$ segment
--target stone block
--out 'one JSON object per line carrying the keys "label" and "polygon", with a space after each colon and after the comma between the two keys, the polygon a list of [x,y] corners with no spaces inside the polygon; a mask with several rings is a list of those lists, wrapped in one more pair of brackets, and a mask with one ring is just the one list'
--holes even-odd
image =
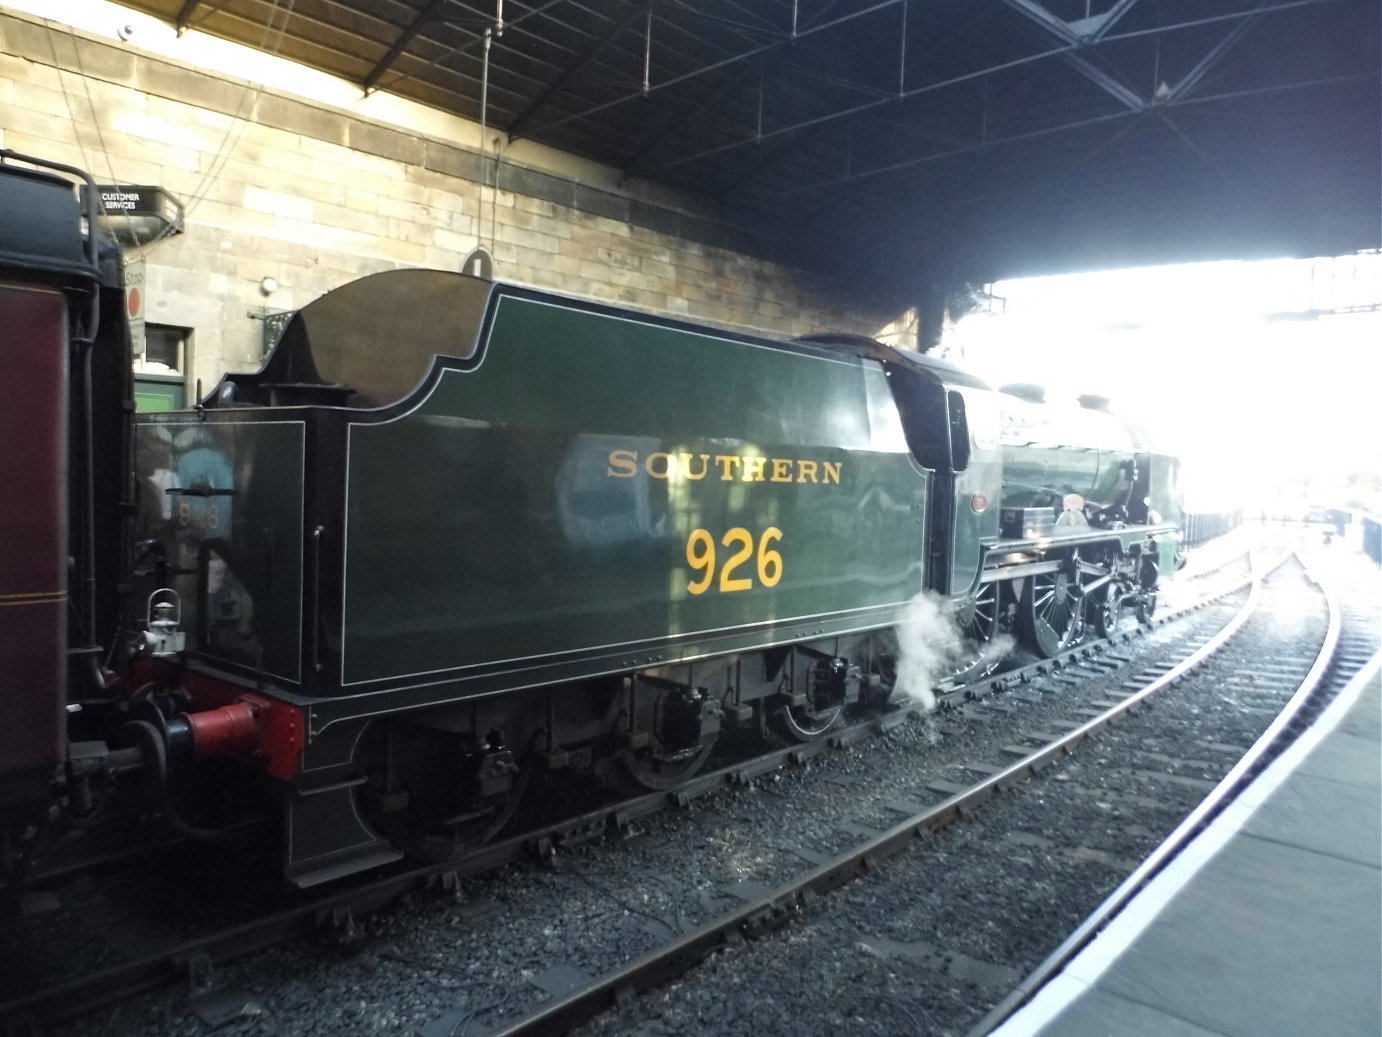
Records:
{"label": "stone block", "polygon": [[250,125],[239,121],[230,114],[200,106],[142,91],[129,90],[127,95],[142,102],[145,110],[150,114],[179,124],[200,128],[209,128],[223,134],[239,126],[244,127],[237,150],[245,144],[250,131]]}
{"label": "stone block", "polygon": [[674,237],[680,237],[683,218],[681,213],[644,202],[632,201],[629,207],[629,221],[637,226],[662,234]]}
{"label": "stone block", "polygon": [[624,287],[628,287],[650,292],[658,292],[662,286],[662,279],[635,270],[619,269],[609,270],[609,280],[614,284]]}
{"label": "stone block", "polygon": [[596,227],[603,223],[620,227],[622,231],[611,231],[626,236],[628,232],[627,223],[629,216],[630,202],[628,198],[605,191],[587,187],[583,185],[575,185],[572,207],[583,212],[604,219],[596,221]]}
{"label": "stone block", "polygon": [[43,63],[30,57],[21,55],[8,45],[6,31],[9,21],[0,11],[0,76],[19,82],[27,82],[37,86],[44,86],[57,90],[62,89],[58,70],[51,66],[51,51],[47,57],[47,63]]}
{"label": "stone block", "polygon": [[640,257],[622,248],[602,246],[596,249],[596,258],[610,268],[634,271],[640,270]]}
{"label": "stone block", "polygon": [[396,179],[369,174],[359,175],[348,169],[342,173],[342,179],[347,179],[355,186],[376,191],[382,199],[387,198],[419,204],[430,204],[430,198],[433,193],[423,186],[404,179]]}
{"label": "stone block", "polygon": [[232,118],[252,115],[251,88],[241,84],[146,57],[137,66],[134,86],[141,91],[184,106],[192,106]]}
{"label": "stone block", "polygon": [[87,74],[96,78],[128,83],[133,79],[134,54],[65,31],[59,26],[52,27],[23,19],[0,14],[0,42],[7,53],[51,66],[56,51],[56,61],[62,68],[78,75],[83,67]]}
{"label": "stone block", "polygon": [[452,250],[445,249],[434,246],[425,246],[424,251],[424,259],[422,265],[432,269],[457,269],[465,254]]}
{"label": "stone block", "polygon": [[563,255],[549,257],[548,267],[553,278],[560,282],[570,279],[576,279],[579,275],[580,261],[574,258]]}
{"label": "stone block", "polygon": [[456,179],[472,182],[478,182],[481,174],[480,156],[471,151],[433,141],[425,141],[423,162],[425,169]]}
{"label": "stone block", "polygon": [[424,245],[392,238],[380,238],[379,243],[379,252],[389,258],[408,265],[420,265],[425,261],[426,251]]}
{"label": "stone block", "polygon": [[519,245],[515,249],[515,258],[519,263],[541,269],[546,269],[550,267],[553,256],[549,253]]}
{"label": "stone block", "polygon": [[286,217],[291,220],[309,223],[314,220],[314,206],[311,201],[300,197],[279,192],[270,191],[248,184],[244,189],[243,203],[246,208]]}
{"label": "stone block", "polygon": [[579,261],[577,269],[577,276],[582,279],[609,284],[608,272],[609,268],[604,264],[585,261]]}
{"label": "stone block", "polygon": [[376,257],[380,254],[374,237],[346,227],[335,227],[304,223],[280,217],[276,222],[274,229],[277,235],[287,240],[301,242],[312,241],[324,249],[360,256]]}
{"label": "stone block", "polygon": [[75,115],[78,102],[82,113],[89,113],[90,109],[85,100],[65,95],[55,84],[51,87],[22,80],[17,83],[10,80],[0,80],[0,94],[6,101],[31,112],[67,117]]}
{"label": "stone block", "polygon": [[343,205],[314,203],[317,223],[348,228],[372,236],[392,236],[393,228],[397,222],[381,215],[362,213]]}
{"label": "stone block", "polygon": [[345,194],[345,202],[348,207],[358,212],[371,213],[379,213],[379,197],[375,192],[348,187]]}
{"label": "stone block", "polygon": [[438,227],[432,231],[433,242],[438,247],[463,256],[475,248],[478,243],[474,233],[459,232]]}
{"label": "stone block", "polygon": [[382,228],[372,223],[362,223],[357,225],[357,229],[364,230],[379,237],[409,242],[425,248],[434,244],[433,228],[425,223],[391,218],[374,217],[373,219],[382,223]]}
{"label": "stone block", "polygon": [[[17,106],[13,110],[7,111],[4,116],[4,123],[7,130],[17,134],[25,134],[70,145],[76,142],[76,129],[71,118],[67,114],[36,111]],[[78,154],[77,166],[82,166],[82,160]]]}
{"label": "stone block", "polygon": [[502,229],[502,234],[505,239],[525,248],[549,255],[555,255],[558,251],[558,242],[555,237],[535,231],[509,226]]}
{"label": "stone block", "polygon": [[669,295],[695,302],[707,302],[705,291],[702,286],[694,282],[682,280],[675,283],[669,290]]}
{"label": "stone block", "polygon": [[347,119],[347,136],[346,141],[351,149],[378,156],[411,166],[422,166],[426,151],[426,141],[414,135],[355,119]]}
{"label": "stone block", "polygon": [[527,196],[517,198],[515,208],[520,212],[535,217],[542,221],[556,221],[558,217],[558,207],[556,203],[540,198]]}
{"label": "stone block", "polygon": [[[478,191],[478,182],[467,178],[449,175],[422,167],[404,167],[403,172],[406,181],[428,191],[438,191],[475,197]],[[434,142],[428,142],[429,146]]]}
{"label": "stone block", "polygon": [[253,118],[259,123],[301,136],[310,137],[323,142],[346,146],[349,142],[348,124],[352,120],[341,114],[271,93],[263,92],[257,97],[254,104]]}
{"label": "stone block", "polygon": [[374,173],[378,175],[387,175],[387,170],[381,169],[365,170],[359,161],[361,157],[342,143],[335,143],[308,136],[294,134],[295,138],[302,153],[310,158],[328,162],[344,168],[354,168],[363,173]]}
{"label": "stone block", "polygon": [[235,224],[235,210],[225,203],[206,199],[199,199],[185,214],[185,224],[219,228],[232,228]]}
{"label": "stone block", "polygon": [[424,199],[426,204],[435,211],[443,210],[455,213],[472,213],[479,204],[472,198],[468,199],[457,193],[447,190],[429,189],[424,192]]}
{"label": "stone block", "polygon": [[189,171],[200,171],[214,153],[208,148],[181,146],[179,141],[185,139],[176,128],[165,121],[140,114],[115,119],[106,128],[106,149],[111,153],[155,160],[162,166]]}
{"label": "stone block", "polygon": [[[77,50],[74,55],[79,59],[75,70],[89,78],[129,87],[136,85],[136,67],[141,59],[135,52],[112,45],[86,39],[76,40],[69,34],[67,38],[69,45],[77,43]],[[67,55],[60,43],[57,48],[60,61],[67,61]]]}
{"label": "stone block", "polygon": [[599,247],[583,237],[574,236],[570,239],[564,240],[560,244],[559,254],[578,260],[589,261],[599,261]]}

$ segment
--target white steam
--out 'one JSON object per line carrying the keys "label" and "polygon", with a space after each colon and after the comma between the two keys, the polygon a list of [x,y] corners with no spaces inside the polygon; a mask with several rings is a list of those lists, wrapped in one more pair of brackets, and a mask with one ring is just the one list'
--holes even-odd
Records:
{"label": "white steam", "polygon": [[968,667],[978,657],[980,672],[1007,654],[1013,647],[1013,638],[1001,633],[983,645],[967,640],[961,630],[951,603],[934,592],[925,591],[910,600],[904,619],[895,629],[898,645],[896,692],[907,695],[923,710],[930,711],[936,707],[935,687]]}

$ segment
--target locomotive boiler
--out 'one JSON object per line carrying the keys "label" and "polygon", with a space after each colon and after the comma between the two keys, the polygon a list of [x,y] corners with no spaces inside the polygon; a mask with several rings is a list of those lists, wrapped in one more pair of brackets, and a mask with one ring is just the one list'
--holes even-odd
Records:
{"label": "locomotive boiler", "polygon": [[204,767],[273,822],[285,877],[309,886],[399,858],[454,854],[499,832],[535,773],[566,771],[605,785],[668,790],[699,769],[725,728],[776,729],[792,739],[821,738],[850,709],[883,706],[895,681],[895,627],[923,592],[947,601],[972,646],[948,676],[956,681],[993,664],[983,645],[1011,629],[1030,650],[1050,656],[1080,637],[1089,621],[1108,631],[1124,613],[1150,616],[1159,579],[1176,557],[1174,464],[1104,411],[1063,412],[998,392],[953,366],[845,335],[784,343],[437,270],[394,269],[341,286],[296,313],[260,372],[228,375],[191,410],[129,417],[128,339],[119,308],[118,256],[100,257],[70,188],[75,170],[0,167],[0,193],[44,218],[0,238],[0,312],[26,336],[25,364],[7,349],[1,385],[24,405],[0,409],[6,444],[29,443],[29,460],[7,462],[25,497],[0,503],[0,737],[0,823],[14,848],[60,807],[77,811],[124,770],[153,775],[160,810],[185,833],[205,836],[218,818],[201,799]]}

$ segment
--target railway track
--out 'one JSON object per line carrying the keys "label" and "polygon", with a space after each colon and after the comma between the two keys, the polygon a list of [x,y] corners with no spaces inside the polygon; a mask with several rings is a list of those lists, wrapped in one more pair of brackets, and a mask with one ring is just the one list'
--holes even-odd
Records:
{"label": "railway track", "polygon": [[[630,1001],[635,995],[673,979],[714,952],[763,935],[806,915],[821,897],[854,880],[872,874],[882,862],[912,848],[914,844],[954,824],[993,797],[1025,783],[1167,687],[1184,677],[1224,646],[1255,612],[1261,595],[1257,580],[1245,603],[1227,625],[1187,657],[1159,674],[1143,674],[1138,688],[1119,702],[1109,703],[1077,727],[1050,738],[1038,746],[1006,745],[1002,750],[1020,758],[964,787],[935,783],[932,790],[951,794],[939,803],[924,806],[889,829],[865,840],[761,897],[640,958],[497,1031],[503,1037],[564,1034],[606,1010]],[[945,957],[943,949],[932,951],[938,961]]]}
{"label": "railway track", "polygon": [[1236,692],[1256,697],[1286,698],[1286,703],[1263,733],[1205,799],[1125,881],[1089,915],[1083,924],[971,1029],[966,1037],[983,1037],[1006,1020],[1079,953],[1109,921],[1177,854],[1235,799],[1323,710],[1354,677],[1373,662],[1378,649],[1368,630],[1369,621],[1375,630],[1376,618],[1353,608],[1346,611],[1332,594],[1326,593],[1329,621],[1323,645],[1303,677],[1295,679],[1303,659],[1277,661],[1233,674],[1228,686]]}
{"label": "railway track", "polygon": [[[1376,650],[1376,609],[1366,626],[1335,617],[1313,645],[1267,655],[1263,648],[1278,636],[1284,596],[1299,596],[1290,585],[1253,596],[1230,627],[1253,626],[1236,640],[1219,637],[1173,669],[1156,675],[1102,715],[1028,750],[1025,756],[772,893],[716,927],[729,947],[761,925],[764,910],[797,922],[790,941],[760,941],[714,961],[658,1000],[656,1011],[674,1033],[711,1003],[705,991],[730,983],[729,972],[790,977],[803,971],[854,979],[849,1000],[871,1006],[853,1017],[800,983],[791,986],[795,1010],[823,1032],[845,1025],[858,1032],[988,1032],[1149,877],[1254,774]],[[498,1032],[506,1035],[562,1032],[589,1011],[623,1002],[635,1006],[597,1020],[582,1033],[635,1034],[653,1012],[641,1012],[626,991],[663,967],[650,955],[562,1002],[554,1002]],[[1129,834],[1093,826],[1121,802],[1137,809],[1140,818],[1179,799],[1186,819],[1153,854],[1120,855],[1116,845]],[[1087,899],[1088,908],[1104,901],[1085,926],[1060,925],[1069,877],[1083,868],[1128,873],[1112,895]],[[1204,700],[1232,699],[1234,712],[1262,720],[1242,744],[1223,745],[1196,739]],[[1034,934],[1055,931],[1050,950],[1073,927],[1076,933],[1029,978]],[[760,1033],[788,1032],[773,1004],[759,1003]],[[1212,765],[1186,757],[1224,751],[1220,782],[1205,778]],[[863,951],[876,959],[872,973],[854,968],[844,947]],[[714,940],[707,931],[692,948],[667,947],[661,954],[686,958]],[[744,1014],[718,1021],[721,1032],[747,1032]],[[1146,751],[1146,730],[1162,725],[1161,752]],[[941,867],[946,875],[945,894],[923,904]],[[1157,713],[1185,712],[1178,729]],[[984,871],[983,859],[997,856],[1006,867]],[[984,941],[1001,930],[1007,951]],[[870,876],[824,900],[822,892]],[[1266,597],[1270,606],[1254,619],[1252,605]],[[997,1005],[989,1018],[976,1019],[986,1005]],[[1138,787],[1157,790],[1139,802]],[[998,795],[1022,786],[1022,795]]]}
{"label": "railway track", "polygon": [[[465,878],[532,855],[545,856],[608,833],[629,832],[637,823],[672,804],[686,806],[704,794],[727,785],[741,787],[780,769],[807,763],[820,754],[893,729],[908,721],[904,712],[842,730],[830,742],[790,748],[754,760],[735,763],[693,780],[670,795],[657,794],[602,809],[494,845],[460,862],[401,871],[361,888],[347,890],[181,944],[175,948],[0,1005],[0,1019],[52,1023],[99,1003],[126,998],[136,991],[166,984],[170,978],[204,975],[209,965],[327,926],[346,937],[358,929],[357,917],[367,909],[427,883],[453,888]],[[699,958],[737,933],[759,933],[795,916],[812,894],[780,891],[732,915],[733,920],[716,926],[717,936],[698,932],[685,937],[684,946],[669,952],[671,962]],[[1045,681],[1076,681],[1082,669],[1100,670],[1121,662],[1116,658],[1132,638],[1123,634],[1108,645],[1079,647],[1058,659],[1002,675],[993,686],[1020,693]],[[857,864],[821,865],[807,890],[829,889],[860,869],[866,871],[904,839],[894,838],[861,851]],[[1044,762],[1019,763],[976,784],[974,795],[983,797],[1007,787]],[[973,805],[957,794],[927,821],[898,826],[912,832],[940,827]],[[1090,718],[1074,736],[1078,743],[1112,720]],[[632,988],[626,980],[608,984],[607,996],[622,997]],[[665,964],[647,964],[648,977],[671,975]]]}

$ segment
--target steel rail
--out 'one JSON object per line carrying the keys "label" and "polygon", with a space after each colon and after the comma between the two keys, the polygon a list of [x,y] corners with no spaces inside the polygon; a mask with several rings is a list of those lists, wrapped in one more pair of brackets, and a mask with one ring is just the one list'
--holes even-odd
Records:
{"label": "steel rail", "polygon": [[310,935],[329,925],[350,926],[353,912],[375,908],[409,890],[440,880],[450,882],[483,874],[519,861],[551,857],[559,849],[628,828],[632,821],[690,801],[724,786],[748,784],[756,777],[888,731],[905,721],[914,710],[904,709],[846,727],[818,741],[787,747],[697,776],[668,791],[653,792],[538,827],[484,847],[455,860],[409,867],[384,877],[297,904],[276,913],[193,939],[165,950],[0,1003],[0,1034],[16,1026],[64,1021],[187,976],[194,964],[225,961],[270,947],[291,938]]}
{"label": "steel rail", "polygon": [[1250,620],[1260,602],[1262,574],[1254,574],[1248,599],[1233,618],[1201,647],[1161,676],[1120,703],[999,772],[762,896],[699,927],[695,931],[644,955],[490,1033],[490,1037],[556,1037],[645,991],[681,974],[717,950],[778,927],[805,913],[819,896],[867,874],[882,860],[901,854],[917,840],[945,828],[1002,791],[1020,785],[1125,714],[1191,672],[1220,649]]}
{"label": "steel rail", "polygon": [[1309,579],[1324,594],[1329,621],[1323,643],[1313,665],[1287,703],[1249,750],[1199,805],[1182,822],[1135,871],[1096,908],[1079,927],[1005,998],[968,1031],[965,1037],[985,1037],[1029,1001],[1041,987],[1051,980],[1158,874],[1247,787],[1288,742],[1288,731],[1307,707],[1334,660],[1342,626],[1341,612],[1334,594],[1316,579],[1303,558],[1296,554]]}
{"label": "steel rail", "polygon": [[[527,859],[552,857],[558,849],[629,828],[630,822],[691,801],[722,787],[748,784],[757,777],[893,730],[920,709],[904,708],[837,730],[825,738],[779,749],[692,778],[671,790],[655,792],[596,808],[583,814],[539,826],[451,861],[407,867],[359,885],[299,903],[264,917],[199,937],[162,951],[0,1003],[0,1034],[12,1027],[64,1021],[190,976],[193,969],[243,956],[332,925],[349,929],[353,912],[373,909],[409,890],[440,881],[448,884]],[[944,704],[987,696],[1092,656],[1110,645],[1124,644],[1155,627],[1164,626],[1237,591],[1256,577],[1249,576],[1155,619],[1151,625],[1121,632],[1104,641],[1073,646],[1058,656],[938,694]],[[933,831],[950,823],[968,806],[961,795],[940,805],[943,821],[907,823],[892,831],[910,830],[920,823]],[[1007,775],[1025,771],[1025,760],[976,787],[985,799],[996,789],[1016,782]],[[851,865],[832,862],[816,872],[841,872],[838,881],[818,886],[822,891],[855,877]],[[780,890],[749,908],[765,921],[774,916],[764,903],[790,894]],[[1072,733],[1072,737],[1104,725],[1102,716]],[[716,934],[699,956],[723,944],[726,938]],[[699,947],[700,930],[685,939],[688,947]],[[881,855],[879,850],[868,850],[870,860]],[[1235,553],[1222,566],[1243,557]]]}

